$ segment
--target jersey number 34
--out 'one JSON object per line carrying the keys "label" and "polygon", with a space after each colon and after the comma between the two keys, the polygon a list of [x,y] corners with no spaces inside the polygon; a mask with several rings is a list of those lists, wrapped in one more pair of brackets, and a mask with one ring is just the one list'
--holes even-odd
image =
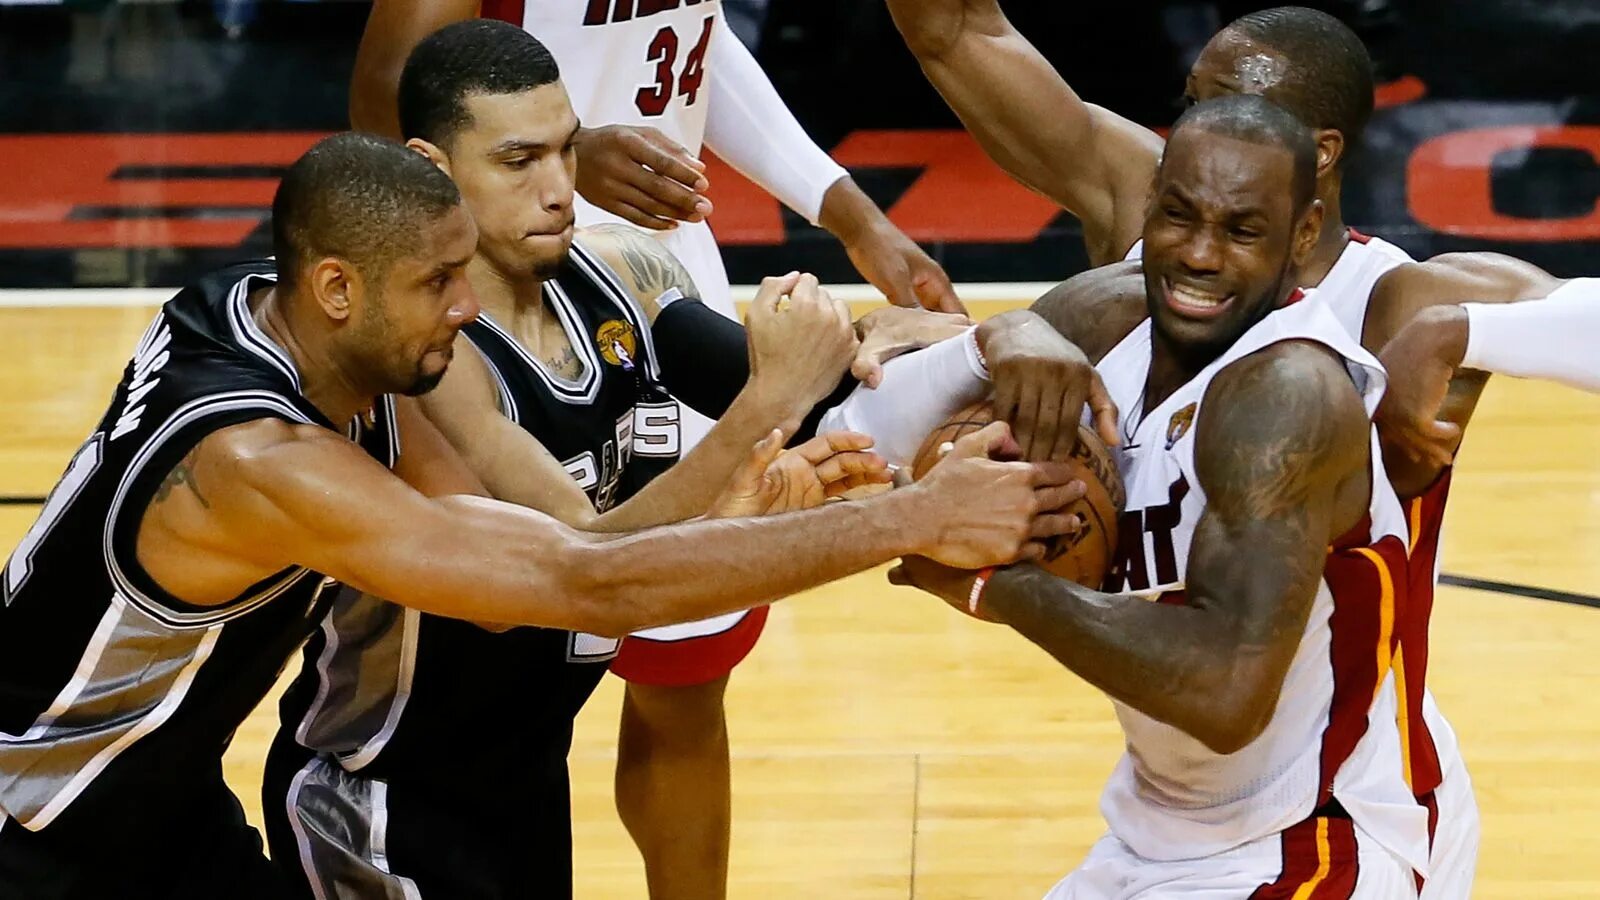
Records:
{"label": "jersey number 34", "polygon": [[648,46],[647,61],[655,64],[655,82],[640,88],[636,95],[636,106],[644,116],[653,117],[663,115],[675,94],[687,97],[685,106],[695,103],[704,78],[704,58],[712,35],[714,16],[706,16],[698,40],[685,57],[681,74],[675,74],[681,40],[672,26],[665,26],[657,32]]}

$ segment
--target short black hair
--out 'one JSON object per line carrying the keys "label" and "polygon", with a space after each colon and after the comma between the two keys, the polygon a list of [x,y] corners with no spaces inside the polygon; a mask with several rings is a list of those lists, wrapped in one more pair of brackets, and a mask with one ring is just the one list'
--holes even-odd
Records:
{"label": "short black hair", "polygon": [[409,55],[399,82],[399,120],[404,138],[419,138],[441,147],[470,122],[465,100],[472,94],[516,94],[558,81],[561,72],[553,56],[541,42],[521,28],[497,20],[477,19],[450,24],[426,37]]}
{"label": "short black hair", "polygon": [[292,291],[304,266],[327,255],[346,259],[362,271],[380,279],[394,261],[412,250],[420,228],[456,208],[462,201],[455,183],[425,157],[391,140],[355,132],[344,132],[322,139],[290,166],[275,192],[272,214],[272,233],[280,287]]}
{"label": "short black hair", "polygon": [[1373,63],[1365,45],[1355,32],[1331,14],[1302,6],[1282,6],[1246,14],[1228,25],[1224,30],[1238,33],[1283,55],[1289,65],[1283,81],[1269,91],[1271,98],[1313,129],[1337,129],[1344,137],[1347,149],[1340,165],[1359,143],[1375,107]]}
{"label": "short black hair", "polygon": [[1181,134],[1191,130],[1289,151],[1293,159],[1292,194],[1296,216],[1301,213],[1315,200],[1317,164],[1316,142],[1311,130],[1291,113],[1260,96],[1252,95],[1227,95],[1198,103],[1183,114],[1172,128],[1168,140],[1169,144]]}

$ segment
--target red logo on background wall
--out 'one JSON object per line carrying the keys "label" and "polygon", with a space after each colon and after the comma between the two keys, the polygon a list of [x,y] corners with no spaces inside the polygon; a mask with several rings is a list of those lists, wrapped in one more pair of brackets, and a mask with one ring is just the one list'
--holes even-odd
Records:
{"label": "red logo on background wall", "polygon": [[1503,154],[1540,149],[1564,149],[1585,152],[1596,167],[1600,169],[1600,126],[1516,126],[1455,132],[1422,143],[1411,155],[1407,173],[1407,196],[1411,215],[1421,224],[1444,233],[1504,241],[1556,242],[1600,239],[1600,208],[1591,207],[1588,213],[1578,217],[1529,219],[1505,215],[1494,208],[1491,177],[1495,160]]}
{"label": "red logo on background wall", "polygon": [[[316,133],[158,134],[91,134],[0,136],[0,170],[8,174],[0,200],[0,249],[81,248],[237,247],[266,220],[279,173],[323,135]],[[857,131],[834,148],[833,156],[849,167],[911,169],[920,173],[887,211],[891,220],[921,242],[1025,244],[1036,240],[1062,212],[1051,202],[1018,185],[993,164],[965,131]],[[1467,130],[1436,137],[1415,149],[1407,167],[1408,212],[1422,225],[1440,232],[1495,240],[1547,242],[1600,239],[1600,208],[1572,218],[1520,218],[1495,210],[1492,192],[1493,165],[1501,154],[1549,147],[1582,151],[1600,168],[1600,126],[1528,127]],[[786,235],[778,201],[707,153],[710,193],[718,211],[711,222],[725,246],[783,244]]]}

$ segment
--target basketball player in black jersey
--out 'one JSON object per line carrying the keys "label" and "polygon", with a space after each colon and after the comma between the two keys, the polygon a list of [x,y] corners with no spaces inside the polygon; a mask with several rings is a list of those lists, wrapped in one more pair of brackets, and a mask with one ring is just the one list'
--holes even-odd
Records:
{"label": "basketball player in black jersey", "polygon": [[[457,332],[478,313],[467,271],[479,235],[452,182],[418,155],[380,139],[346,133],[321,141],[288,170],[274,200],[275,261],[238,265],[202,279],[163,307],[134,354],[104,419],[79,452],[3,571],[0,611],[0,896],[35,898],[252,898],[296,895],[270,863],[221,776],[221,755],[233,733],[322,614],[337,582],[431,613],[507,625],[526,623],[612,635],[773,599],[912,551],[972,566],[1040,552],[1032,534],[1061,530],[1061,516],[1047,515],[1075,492],[1054,467],[984,459],[998,432],[967,444],[931,479],[881,498],[778,516],[699,521],[628,535],[590,536],[526,509],[477,497],[482,486],[408,399],[436,384],[450,361]],[[737,513],[781,508],[791,500],[746,469],[722,510]]]}
{"label": "basketball player in black jersey", "polygon": [[[401,81],[401,119],[414,146],[455,178],[480,230],[477,256],[467,269],[483,312],[461,332],[451,370],[423,407],[496,498],[538,509],[585,531],[620,531],[703,515],[754,444],[780,423],[797,423],[839,385],[856,343],[845,306],[829,300],[811,275],[779,278],[752,308],[749,346],[757,373],[747,383],[700,362],[706,357],[744,360],[746,339],[738,325],[708,311],[687,346],[683,327],[651,331],[665,301],[678,319],[700,306],[687,275],[665,247],[628,229],[572,235],[573,185],[570,143],[577,124],[550,53],[528,32],[499,22],[475,21],[447,27],[418,46]],[[274,859],[299,861],[320,894],[402,892],[408,882],[424,893],[464,897],[551,897],[570,893],[571,839],[566,761],[574,717],[617,653],[617,641],[565,631],[521,627],[499,633],[350,592],[341,596],[306,649],[300,677],[287,695],[263,793]],[[688,397],[719,422],[679,463],[678,400]],[[678,861],[722,881],[722,855],[690,830]],[[727,812],[727,775],[719,785],[685,784],[697,804]],[[815,439],[801,451],[823,454],[865,447],[858,436],[838,434]],[[495,792],[462,790],[461,772],[493,773]],[[386,823],[382,864],[362,854],[378,820]],[[691,729],[699,741],[727,745],[721,721],[713,728]],[[731,406],[707,378],[734,382]],[[790,297],[780,313],[778,290]]]}
{"label": "basketball player in black jersey", "polygon": [[[838,387],[855,343],[846,311],[805,275],[772,280],[790,298],[781,311],[769,286],[752,306],[748,339],[743,328],[702,307],[683,268],[661,245],[626,228],[571,235],[573,179],[569,142],[577,125],[551,55],[527,32],[499,22],[477,21],[448,26],[418,45],[401,78],[401,117],[413,146],[455,177],[481,231],[477,257],[467,270],[485,310],[462,332],[453,368],[423,407],[494,495],[588,530],[614,531],[680,520],[703,513],[754,442],[779,422],[798,423]],[[307,650],[303,674],[287,698],[263,794],[275,859],[298,859],[320,894],[438,893],[463,897],[563,896],[571,891],[570,817],[566,765],[573,718],[615,654],[616,642],[582,634],[525,628],[497,634],[439,617],[411,614],[375,598],[342,597]],[[710,810],[723,833],[708,835],[687,822],[670,856],[680,882],[725,882],[728,788],[725,770],[719,784],[673,784],[685,803]],[[678,464],[677,406],[667,390],[720,421]],[[715,727],[679,729],[727,754],[719,692]],[[486,794],[462,789],[461,772],[492,773],[499,788]],[[801,447],[825,454],[854,438],[831,434]],[[382,826],[382,861],[363,850]],[[650,754],[675,752],[646,739]]]}

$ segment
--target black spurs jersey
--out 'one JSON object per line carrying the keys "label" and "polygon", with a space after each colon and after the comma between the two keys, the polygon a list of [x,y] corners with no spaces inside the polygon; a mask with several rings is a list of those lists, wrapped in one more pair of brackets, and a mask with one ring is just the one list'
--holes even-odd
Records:
{"label": "black spurs jersey", "polygon": [[[495,633],[470,623],[415,612],[345,590],[306,647],[303,673],[283,699],[281,746],[291,737],[302,747],[337,759],[344,770],[397,784],[438,778],[442,789],[460,778],[461,767],[495,766],[496,798],[521,805],[552,790],[565,829],[566,760],[574,717],[598,683],[618,647],[615,640],[553,629],[523,627]],[[679,407],[660,386],[648,321],[607,265],[576,243],[560,276],[543,285],[547,310],[561,320],[583,372],[575,381],[554,374],[486,314],[463,329],[494,377],[502,413],[536,437],[564,466],[602,512],[626,499],[679,458]]]}
{"label": "black spurs jersey", "polygon": [[[301,567],[282,570],[220,607],[194,607],[164,592],[140,567],[134,551],[143,512],[172,468],[205,436],[232,425],[264,417],[334,428],[302,395],[293,361],[257,327],[247,306],[248,292],[275,281],[271,261],[235,265],[201,279],[165,304],[140,341],[102,421],[75,457],[4,568],[0,595],[0,826],[42,830],[58,819],[126,828],[142,809],[155,809],[190,780],[215,771],[231,734],[266,693],[288,658],[313,626],[326,579]],[[392,406],[383,403],[360,439],[381,462],[393,463]]]}

